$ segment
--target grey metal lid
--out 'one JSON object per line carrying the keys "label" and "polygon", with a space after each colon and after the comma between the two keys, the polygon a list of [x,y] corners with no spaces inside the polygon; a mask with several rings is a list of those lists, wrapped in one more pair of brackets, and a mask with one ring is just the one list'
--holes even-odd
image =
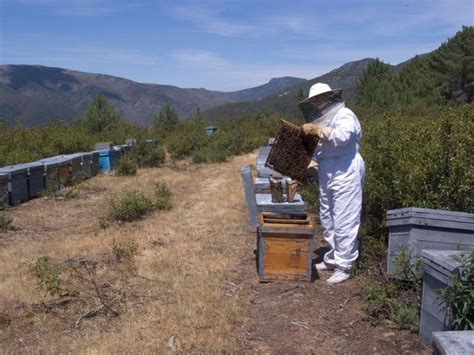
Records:
{"label": "grey metal lid", "polygon": [[391,210],[387,211],[387,226],[392,226],[408,224],[422,225],[440,227],[474,230],[474,214],[463,212],[449,211],[433,209],[418,208],[410,207],[411,208],[406,208]]}
{"label": "grey metal lid", "polygon": [[457,273],[462,263],[458,260],[461,256],[469,254],[469,251],[463,251],[441,250],[422,250],[422,258],[424,270],[427,271],[431,268],[444,275],[450,277],[453,273]]}
{"label": "grey metal lid", "polygon": [[447,331],[433,332],[433,343],[434,347],[438,350],[441,355],[455,355],[470,354],[474,354],[474,331],[468,331],[465,330],[461,331]]}
{"label": "grey metal lid", "polygon": [[7,166],[0,168],[0,173],[17,175],[16,174],[26,173],[28,169],[24,166],[12,165],[8,166]]}

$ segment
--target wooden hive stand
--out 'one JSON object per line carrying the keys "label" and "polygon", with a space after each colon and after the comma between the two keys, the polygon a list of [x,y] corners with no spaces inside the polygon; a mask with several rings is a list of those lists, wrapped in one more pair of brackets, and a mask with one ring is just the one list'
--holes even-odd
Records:
{"label": "wooden hive stand", "polygon": [[259,279],[263,282],[278,280],[309,281],[314,281],[313,264],[313,238],[315,229],[314,224],[305,213],[277,213],[263,212],[259,214],[260,224],[257,229],[257,263]]}

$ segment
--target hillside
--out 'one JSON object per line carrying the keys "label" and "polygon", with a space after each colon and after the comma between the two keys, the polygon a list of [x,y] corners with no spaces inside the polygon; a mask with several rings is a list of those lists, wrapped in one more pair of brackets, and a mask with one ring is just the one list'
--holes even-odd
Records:
{"label": "hillside", "polygon": [[257,102],[243,103],[231,103],[209,109],[205,113],[208,118],[215,120],[226,118],[238,117],[257,114],[258,113],[273,113],[285,115],[295,112],[296,104],[295,94],[302,88],[306,94],[314,83],[319,82],[324,82],[335,88],[342,88],[344,98],[349,100],[354,98],[357,83],[362,74],[369,64],[375,60],[371,58],[364,59],[347,63],[321,76],[297,84],[288,88],[282,93],[278,93],[267,97]]}
{"label": "hillside", "polygon": [[184,89],[169,85],[143,84],[122,78],[106,75],[81,72],[66,69],[29,65],[2,65],[0,69],[0,119],[11,124],[20,123],[29,126],[36,126],[53,121],[62,120],[67,122],[84,113],[89,103],[97,93],[103,93],[122,115],[132,122],[147,125],[151,124],[153,115],[159,112],[164,103],[173,105],[181,118],[189,117],[197,107],[204,109],[231,102],[250,101],[259,100],[266,96],[280,92],[287,87],[304,81],[304,79],[289,77],[271,79],[268,83],[257,87],[233,92],[222,92],[203,89]]}
{"label": "hillside", "polygon": [[357,102],[364,106],[382,106],[386,108],[392,106],[407,106],[413,104],[422,104],[427,105],[452,103],[472,102],[474,94],[474,27],[465,27],[433,52],[415,57],[399,66],[394,70],[387,64],[379,60],[372,62],[362,77],[357,92]]}

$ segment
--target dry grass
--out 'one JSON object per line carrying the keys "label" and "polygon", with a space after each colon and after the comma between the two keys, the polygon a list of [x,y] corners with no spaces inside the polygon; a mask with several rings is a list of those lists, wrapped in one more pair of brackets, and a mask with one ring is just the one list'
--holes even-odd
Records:
{"label": "dry grass", "polygon": [[[5,352],[138,352],[187,351],[200,352],[237,351],[240,345],[239,334],[249,316],[245,299],[233,296],[226,281],[239,264],[239,253],[235,249],[235,240],[247,237],[243,198],[238,170],[244,163],[253,160],[250,156],[236,157],[230,164],[198,166],[182,164],[178,166],[155,169],[141,169],[135,177],[100,176],[83,183],[77,196],[69,200],[35,200],[13,209],[15,231],[0,234],[0,348]],[[28,271],[27,265],[41,256],[47,256],[59,262],[82,257],[97,263],[96,281],[109,296],[108,301],[120,315],[116,317],[104,311],[77,321],[88,312],[102,306],[87,284],[78,285],[82,296],[64,304],[45,298],[46,305],[41,304],[44,292],[35,288],[35,279]],[[151,196],[156,182],[165,182],[173,192],[173,210],[153,212],[142,221],[126,224],[112,224],[105,230],[99,227],[98,216],[105,214],[108,196],[130,188],[140,190]],[[114,260],[112,250],[114,241],[124,243],[131,239],[138,243],[138,254],[132,261],[125,263]]]}

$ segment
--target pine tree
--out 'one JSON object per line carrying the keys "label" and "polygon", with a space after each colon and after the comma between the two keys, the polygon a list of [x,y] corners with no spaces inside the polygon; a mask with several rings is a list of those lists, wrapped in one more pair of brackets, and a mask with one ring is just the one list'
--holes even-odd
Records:
{"label": "pine tree", "polygon": [[85,115],[83,119],[82,118],[82,123],[87,130],[92,133],[99,133],[104,131],[112,127],[118,123],[121,119],[119,114],[109,102],[103,94],[98,94],[94,98],[89,105]]}
{"label": "pine tree", "polygon": [[177,113],[175,109],[170,105],[166,104],[154,118],[155,127],[161,131],[167,132],[175,128],[179,122],[179,118]]}

